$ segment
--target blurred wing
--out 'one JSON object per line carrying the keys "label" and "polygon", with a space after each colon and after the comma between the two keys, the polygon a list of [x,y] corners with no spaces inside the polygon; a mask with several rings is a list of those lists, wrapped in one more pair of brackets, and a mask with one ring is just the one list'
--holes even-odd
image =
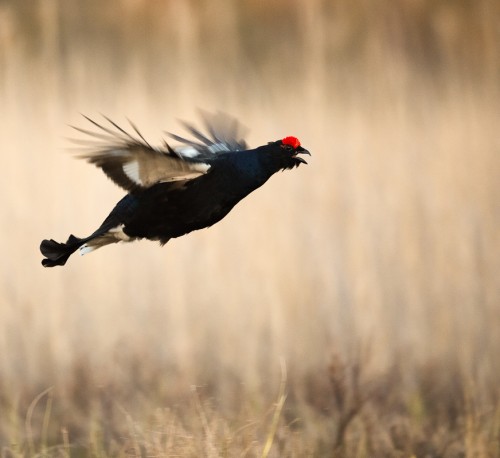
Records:
{"label": "blurred wing", "polygon": [[247,144],[244,138],[247,131],[236,119],[226,114],[220,112],[213,114],[205,112],[201,112],[201,116],[204,122],[207,133],[205,134],[191,124],[183,121],[179,121],[194,139],[190,139],[171,133],[166,133],[172,138],[184,145],[175,148],[175,152],[183,158],[201,160],[213,158],[217,154],[240,151],[247,149]]}
{"label": "blurred wing", "polygon": [[91,140],[73,141],[83,146],[85,151],[78,156],[102,169],[107,176],[118,185],[129,192],[150,187],[156,183],[191,180],[205,174],[210,169],[210,165],[198,160],[191,160],[179,154],[165,142],[164,149],[153,148],[144,138],[135,126],[131,123],[136,135],[132,135],[107,118],[110,127],[104,126],[86,117],[86,119],[99,129],[99,132],[92,132],[81,128],[73,127],[79,131],[90,136]]}

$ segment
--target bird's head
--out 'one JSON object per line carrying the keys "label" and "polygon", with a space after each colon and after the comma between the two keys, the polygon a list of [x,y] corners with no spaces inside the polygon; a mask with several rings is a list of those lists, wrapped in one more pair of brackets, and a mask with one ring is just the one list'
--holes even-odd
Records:
{"label": "bird's head", "polygon": [[289,136],[275,142],[271,142],[267,145],[269,150],[269,159],[272,158],[272,162],[280,169],[290,169],[297,167],[301,164],[308,164],[303,158],[298,156],[300,154],[305,154],[310,155],[310,152],[301,146],[300,141],[295,136]]}

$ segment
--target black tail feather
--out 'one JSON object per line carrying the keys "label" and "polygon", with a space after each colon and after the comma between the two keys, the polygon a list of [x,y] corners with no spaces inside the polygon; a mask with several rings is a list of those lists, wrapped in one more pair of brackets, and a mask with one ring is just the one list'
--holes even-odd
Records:
{"label": "black tail feather", "polygon": [[78,238],[73,235],[70,235],[66,243],[60,243],[53,240],[43,240],[40,246],[40,250],[44,257],[46,258],[42,260],[42,265],[46,267],[63,266],[71,255],[81,246],[86,242],[86,239],[82,239]]}

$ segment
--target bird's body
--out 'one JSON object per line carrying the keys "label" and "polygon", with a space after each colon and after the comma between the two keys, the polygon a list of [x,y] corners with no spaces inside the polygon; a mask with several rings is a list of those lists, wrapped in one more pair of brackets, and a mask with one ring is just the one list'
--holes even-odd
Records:
{"label": "bird's body", "polygon": [[94,133],[77,129],[104,143],[91,142],[85,145],[90,148],[82,156],[99,167],[114,181],[129,192],[115,207],[99,228],[87,238],[79,238],[71,235],[65,244],[49,240],[42,241],[40,249],[45,258],[41,263],[47,267],[64,265],[70,255],[78,249],[84,254],[107,244],[144,238],[165,244],[169,239],[179,237],[192,231],[211,226],[224,218],[237,203],[268,180],[277,171],[297,166],[305,161],[296,155],[300,153],[307,153],[295,137],[290,137],[250,150],[246,150],[246,143],[237,136],[239,126],[235,120],[219,114],[206,119],[207,129],[210,133],[210,138],[188,124],[184,125],[197,141],[171,135],[185,145],[174,149],[165,143],[165,149],[153,149],[134,127],[139,138],[134,137],[110,121],[113,129],[93,123],[105,133]]}

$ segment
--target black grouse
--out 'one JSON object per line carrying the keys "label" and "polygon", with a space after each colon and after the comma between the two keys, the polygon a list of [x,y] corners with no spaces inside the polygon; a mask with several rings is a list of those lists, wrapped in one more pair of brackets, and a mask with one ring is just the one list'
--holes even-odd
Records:
{"label": "black grouse", "polygon": [[180,146],[172,147],[165,141],[161,148],[152,147],[131,122],[134,134],[127,132],[105,116],[109,126],[104,126],[86,117],[100,131],[96,132],[75,128],[90,136],[91,140],[83,142],[85,152],[79,156],[103,170],[108,177],[129,193],[118,203],[98,229],[89,236],[81,239],[71,234],[66,243],[59,243],[53,240],[43,240],[39,248],[44,257],[42,263],[44,267],[62,266],[77,249],[84,254],[108,244],[145,238],[158,241],[163,245],[171,239],[212,225],[224,218],[235,205],[250,193],[261,186],[275,173],[281,170],[291,169],[307,162],[297,154],[311,154],[299,144],[297,137],[290,136],[253,149],[248,149],[237,120],[220,113],[212,115],[204,114],[206,134],[186,122],[182,124],[194,139],[188,139],[172,134],[167,134],[178,142]]}

